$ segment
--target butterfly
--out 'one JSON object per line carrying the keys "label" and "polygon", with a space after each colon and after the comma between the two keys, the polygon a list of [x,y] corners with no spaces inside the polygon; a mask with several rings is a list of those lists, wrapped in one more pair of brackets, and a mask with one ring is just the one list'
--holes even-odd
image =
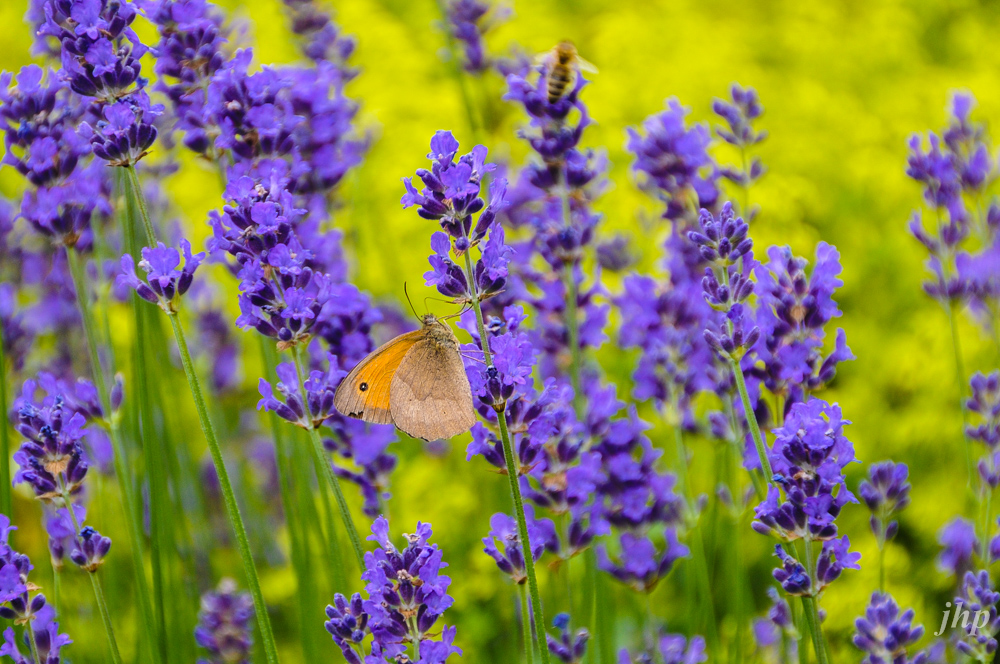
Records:
{"label": "butterfly", "polygon": [[393,424],[412,437],[433,440],[455,436],[469,430],[477,420],[470,386],[460,354],[458,341],[451,329],[433,314],[421,316],[422,325],[420,329],[397,336],[371,353],[352,370],[337,388],[333,403],[340,413],[376,424]]}

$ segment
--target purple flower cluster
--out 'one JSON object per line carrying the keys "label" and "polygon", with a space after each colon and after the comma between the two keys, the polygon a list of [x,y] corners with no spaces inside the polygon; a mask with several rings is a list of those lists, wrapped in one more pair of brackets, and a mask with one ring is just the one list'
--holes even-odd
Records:
{"label": "purple flower cluster", "polygon": [[81,165],[81,161],[91,152],[89,141],[76,130],[85,108],[55,73],[47,74],[37,65],[29,65],[21,69],[15,81],[9,72],[0,77],[0,116],[3,120],[6,152],[3,162],[19,171],[33,187],[25,192],[21,206],[21,214],[38,233],[68,247],[90,248],[90,219],[95,210],[108,211],[107,203],[103,200],[101,167]]}
{"label": "purple flower cluster", "polygon": [[677,634],[662,634],[656,639],[655,652],[640,652],[633,656],[625,649],[619,651],[618,664],[651,664],[655,663],[670,664],[700,664],[709,660],[704,638],[700,636],[694,636],[689,640],[685,636]]}
{"label": "purple flower cluster", "polygon": [[[746,190],[764,175],[765,169],[759,157],[748,158],[747,151],[767,138],[767,131],[758,131],[754,126],[755,121],[763,115],[764,109],[760,102],[757,92],[752,88],[744,88],[735,82],[730,89],[730,96],[729,100],[715,99],[712,105],[713,112],[725,121],[726,126],[716,125],[716,135],[740,151],[743,162],[739,167],[722,167],[717,173],[723,177]],[[743,212],[752,218],[752,212],[747,210]]]}
{"label": "purple flower cluster", "polygon": [[590,636],[589,632],[584,628],[579,629],[575,634],[570,631],[570,614],[562,613],[556,615],[553,620],[553,625],[559,632],[558,638],[546,633],[547,646],[551,654],[564,664],[579,664],[584,660],[586,653],[586,646]]}
{"label": "purple flower cluster", "polygon": [[248,593],[239,592],[235,582],[230,579],[223,579],[215,591],[206,592],[201,598],[201,609],[199,615],[199,622],[195,630],[195,639],[198,645],[209,652],[208,658],[198,658],[198,664],[250,664],[252,652],[252,621],[254,613],[253,603]]}
{"label": "purple flower cluster", "polygon": [[476,0],[449,0],[446,5],[447,28],[456,41],[461,43],[463,52],[463,67],[467,72],[478,75],[488,70],[492,64],[485,47],[484,38],[486,33],[507,19],[511,13],[511,9],[504,5]]}
{"label": "purple flower cluster", "polygon": [[118,286],[133,288],[140,297],[152,303],[158,304],[168,314],[176,313],[178,299],[187,292],[193,281],[193,276],[204,257],[204,253],[192,255],[190,243],[186,240],[181,240],[180,247],[185,261],[183,269],[179,269],[181,253],[173,247],[167,247],[161,242],[154,248],[143,248],[139,266],[146,273],[144,282],[136,275],[134,258],[129,254],[124,254],[121,259],[121,273],[117,278]]}
{"label": "purple flower cluster", "polygon": [[995,330],[996,315],[1000,307],[1000,209],[995,204],[983,205],[984,190],[997,178],[995,150],[986,137],[984,125],[970,120],[975,101],[971,95],[956,92],[951,101],[949,124],[940,136],[931,132],[926,142],[917,134],[910,138],[907,175],[922,185],[925,203],[936,213],[937,227],[928,231],[919,211],[915,213],[909,227],[911,233],[928,251],[928,267],[933,276],[923,285],[928,294],[943,302],[969,301],[988,329]]}
{"label": "purple flower cluster", "polygon": [[[524,550],[518,532],[516,520],[507,514],[497,513],[490,518],[491,529],[488,536],[483,538],[484,552],[494,560],[501,571],[510,577],[515,584],[522,584],[526,583]],[[532,559],[537,562],[546,549],[558,549],[559,539],[553,521],[546,519],[535,519],[533,505],[525,505],[525,518],[532,550]]]}
{"label": "purple flower cluster", "polygon": [[1000,483],[1000,371],[995,371],[987,375],[976,373],[971,380],[971,395],[966,404],[967,409],[978,416],[980,421],[977,425],[968,425],[966,433],[969,439],[980,443],[986,447],[986,453],[978,465],[980,476],[987,490],[995,490]]}
{"label": "purple flower cluster", "polygon": [[[438,547],[428,541],[432,533],[429,524],[417,523],[417,533],[406,536],[407,546],[400,552],[389,539],[388,521],[380,516],[372,525],[372,535],[367,538],[377,543],[380,548],[365,554],[365,570],[362,575],[369,599],[362,599],[359,593],[348,599],[337,593],[333,605],[328,606],[326,628],[350,664],[405,661],[407,646],[412,646],[418,655],[412,661],[427,664],[442,664],[453,654],[461,654],[461,649],[453,645],[456,627],[445,627],[436,635],[431,632],[440,618],[454,601],[447,593],[451,580],[440,571],[447,566]],[[372,635],[367,654],[364,645],[368,635]]]}
{"label": "purple flower cluster", "polygon": [[770,587],[767,592],[771,604],[766,618],[762,617],[754,620],[753,625],[753,635],[759,651],[770,654],[773,661],[780,662],[789,662],[798,661],[798,643],[799,635],[795,628],[791,607],[781,596],[776,588]]}
{"label": "purple flower cluster", "polygon": [[[592,247],[601,216],[591,209],[592,202],[603,192],[606,182],[607,160],[604,154],[579,148],[583,132],[590,123],[587,109],[578,96],[587,82],[577,70],[564,95],[554,100],[549,100],[547,80],[556,56],[551,55],[531,72],[513,73],[507,76],[508,92],[504,99],[521,105],[530,120],[522,135],[532,149],[532,156],[522,168],[510,195],[505,215],[509,228],[522,229],[527,238],[517,245],[508,298],[495,306],[503,306],[517,300],[531,304],[536,313],[536,329],[531,334],[533,345],[541,351],[540,366],[542,377],[565,380],[565,365],[583,349],[600,347],[604,341],[609,307],[596,301],[604,292],[599,277],[589,282],[583,268],[586,252]],[[575,377],[571,375],[576,391],[580,390]]]}
{"label": "purple flower cluster", "polygon": [[[1000,615],[998,609],[1000,594],[994,589],[988,570],[981,570],[977,573],[966,572],[960,590],[961,594],[955,598],[956,619],[960,614],[964,614],[962,622],[963,633],[956,645],[958,651],[976,661],[987,662],[994,658],[998,645],[997,636],[1000,631]],[[968,621],[970,612],[974,619]]]}
{"label": "purple flower cluster", "polygon": [[868,480],[861,482],[858,489],[862,500],[872,513],[870,524],[880,547],[895,536],[898,530],[898,522],[893,518],[909,505],[909,497],[910,485],[907,481],[909,468],[904,464],[887,461],[870,466]]}
{"label": "purple flower cluster", "polygon": [[823,350],[826,324],[842,314],[833,298],[835,291],[843,284],[839,277],[841,269],[838,250],[824,242],[817,244],[816,257],[811,274],[806,274],[807,260],[792,255],[790,248],[771,247],[768,251],[768,262],[756,267],[758,307],[756,321],[761,333],[754,350],[755,364],[746,371],[761,382],[771,393],[784,395],[786,410],[794,403],[803,401],[806,395],[820,389],[834,377],[838,363],[854,359],[842,329],[838,329],[834,349],[824,357]]}
{"label": "purple flower cluster", "polygon": [[147,155],[149,150],[157,138],[158,132],[153,124],[163,111],[162,105],[152,103],[145,91],[139,90],[114,102],[103,105],[101,111],[103,117],[92,127],[87,123],[81,124],[81,135],[90,140],[95,156],[108,162],[110,166],[128,167],[133,165]]}
{"label": "purple flower cluster", "polygon": [[735,216],[731,203],[726,202],[717,217],[703,207],[699,215],[700,231],[690,231],[688,237],[698,248],[702,258],[707,264],[702,281],[705,300],[713,309],[724,314],[724,323],[717,329],[705,328],[705,340],[721,356],[737,363],[760,338],[760,329],[746,310],[746,302],[754,292],[755,284],[750,278],[752,270],[757,264],[752,255],[752,241],[748,236],[749,226],[739,217]]}
{"label": "purple flower cluster", "polygon": [[835,520],[845,504],[858,501],[845,486],[844,468],[855,459],[853,446],[842,433],[843,426],[850,423],[842,419],[839,407],[812,397],[808,402],[795,404],[791,409],[783,426],[774,429],[775,440],[769,455],[774,472],[773,485],[769,487],[767,497],[755,510],[754,530],[764,535],[773,535],[786,542],[803,539],[807,547],[814,541],[823,541],[823,547],[814,569],[806,569],[779,545],[775,551],[783,566],[775,571],[775,577],[790,594],[814,595],[839,576],[843,569],[860,569],[857,564],[860,554],[850,552],[848,536],[836,539],[838,532]]}
{"label": "purple flower cluster", "polygon": [[27,556],[16,551],[10,545],[10,533],[17,528],[12,526],[8,517],[0,513],[0,616],[17,624],[26,624],[33,633],[33,643],[37,645],[39,653],[35,653],[26,633],[21,644],[28,649],[28,657],[21,654],[16,633],[12,627],[7,627],[3,632],[4,640],[0,648],[0,656],[9,656],[15,664],[34,664],[40,660],[49,664],[58,664],[61,660],[60,649],[72,642],[68,635],[59,633],[54,608],[48,604],[44,595],[36,592],[37,588],[28,578],[33,566]]}
{"label": "purple flower cluster", "polygon": [[593,519],[599,524],[606,524],[617,530],[620,553],[617,560],[612,560],[603,544],[597,547],[598,566],[619,580],[641,591],[651,590],[672,568],[676,561],[688,555],[688,548],[679,542],[676,529],[683,524],[687,509],[682,498],[674,490],[677,480],[672,474],[659,472],[654,466],[659,455],[643,432],[649,427],[633,414],[626,418],[615,420],[591,448],[600,455],[603,475],[598,484]]}
{"label": "purple flower cluster", "polygon": [[204,0],[150,0],[144,8],[145,14],[157,28],[160,40],[155,50],[157,57],[154,69],[159,78],[154,89],[167,97],[176,120],[172,130],[184,131],[184,144],[191,150],[203,154],[207,152],[214,138],[212,125],[206,122],[207,87],[215,73],[222,69],[226,61],[225,47],[227,35],[221,11],[213,4]]}
{"label": "purple flower cluster", "polygon": [[72,90],[83,96],[96,98],[103,102],[112,103],[127,95],[136,83],[141,87],[144,82],[140,77],[140,60],[147,50],[130,26],[138,15],[134,3],[103,0],[45,0],[43,5],[46,18],[38,34],[56,39],[60,44],[62,65]]}
{"label": "purple flower cluster", "polygon": [[855,621],[856,632],[853,638],[854,645],[867,654],[861,664],[922,664],[928,661],[928,655],[924,650],[911,657],[906,650],[922,637],[925,629],[920,625],[913,626],[914,612],[911,608],[901,613],[897,604],[891,595],[875,592],[865,610],[865,615]]}
{"label": "purple flower cluster", "polygon": [[315,370],[310,372],[309,376],[301,381],[294,363],[282,363],[277,367],[278,381],[275,387],[284,400],[277,399],[270,383],[264,378],[259,379],[259,391],[262,397],[258,403],[258,409],[276,413],[280,417],[305,429],[318,429],[326,420],[335,415],[333,400],[336,386],[347,374],[338,367],[336,356],[328,355],[329,368],[326,372]]}
{"label": "purple flower cluster", "polygon": [[315,0],[284,0],[285,5],[289,8],[292,20],[292,31],[301,38],[301,45],[304,55],[318,64],[325,62],[337,66],[348,78],[353,77],[353,73],[345,64],[353,53],[356,45],[354,38],[343,35],[331,19],[330,15],[316,4]]}
{"label": "purple flower cluster", "polygon": [[629,127],[626,149],[635,156],[632,168],[640,178],[640,185],[663,200],[666,205],[664,217],[670,220],[678,220],[690,216],[691,212],[701,209],[714,209],[720,196],[715,163],[708,150],[712,138],[706,124],[698,124],[688,127],[685,118],[687,111],[676,99],[669,99],[666,110],[650,116],[643,122],[642,133],[637,128]]}

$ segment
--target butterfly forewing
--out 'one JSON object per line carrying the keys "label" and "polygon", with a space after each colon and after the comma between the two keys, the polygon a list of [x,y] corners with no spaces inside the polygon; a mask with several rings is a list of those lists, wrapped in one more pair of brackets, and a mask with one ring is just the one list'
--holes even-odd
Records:
{"label": "butterfly forewing", "polygon": [[334,405],[340,413],[372,423],[383,424],[393,423],[390,407],[390,396],[392,379],[406,355],[414,346],[422,335],[422,330],[415,330],[395,338],[372,352],[348,374],[338,387],[334,400]]}
{"label": "butterfly forewing", "polygon": [[428,440],[451,437],[468,431],[477,420],[472,401],[470,385],[457,347],[446,345],[433,338],[419,340],[403,359],[393,378],[390,393],[390,408],[394,424],[411,436]]}

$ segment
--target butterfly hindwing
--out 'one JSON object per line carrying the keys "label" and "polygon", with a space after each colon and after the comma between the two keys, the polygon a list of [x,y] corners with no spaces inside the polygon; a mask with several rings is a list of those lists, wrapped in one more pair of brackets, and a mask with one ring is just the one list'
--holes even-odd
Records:
{"label": "butterfly hindwing", "polygon": [[395,338],[372,352],[349,373],[339,385],[335,394],[334,405],[342,414],[376,424],[391,424],[393,421],[390,410],[390,392],[393,378],[408,352],[412,349],[422,336],[422,330],[415,330]]}
{"label": "butterfly hindwing", "polygon": [[476,421],[476,413],[473,406],[470,385],[457,346],[443,343],[438,338],[428,337],[417,342],[403,359],[392,380],[389,405],[394,424],[411,436],[428,440],[451,437],[468,431]]}

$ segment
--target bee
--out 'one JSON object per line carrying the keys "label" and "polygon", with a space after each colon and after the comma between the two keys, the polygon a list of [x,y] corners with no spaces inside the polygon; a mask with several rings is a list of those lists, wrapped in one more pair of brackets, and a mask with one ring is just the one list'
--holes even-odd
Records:
{"label": "bee", "polygon": [[597,74],[596,66],[579,57],[573,42],[563,40],[550,51],[542,54],[537,59],[548,66],[548,71],[546,75],[547,96],[549,104],[554,104],[565,95],[566,91],[572,89],[576,81],[576,77],[581,70]]}

